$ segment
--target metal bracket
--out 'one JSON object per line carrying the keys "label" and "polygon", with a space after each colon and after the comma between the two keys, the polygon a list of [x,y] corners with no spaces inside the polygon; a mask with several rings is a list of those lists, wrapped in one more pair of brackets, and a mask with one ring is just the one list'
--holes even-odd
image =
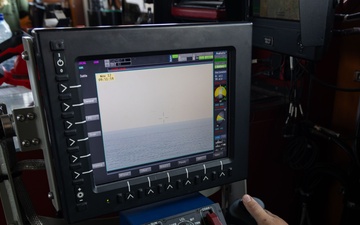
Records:
{"label": "metal bracket", "polygon": [[47,146],[44,146],[44,137],[42,137],[41,130],[42,129],[41,124],[38,118],[39,114],[38,111],[39,111],[38,107],[33,107],[29,108],[13,109],[13,116],[15,127],[17,138],[19,143],[18,148],[19,146],[20,151],[29,151],[34,150],[43,149]]}
{"label": "metal bracket", "polygon": [[0,135],[2,138],[0,145],[0,195],[7,223],[10,225],[23,225],[23,218],[21,214],[22,211],[19,204],[19,200],[16,193],[12,169],[14,168],[16,148],[22,151],[42,150],[44,158],[50,191],[48,195],[57,211],[60,210],[58,195],[51,158],[50,149],[50,141],[47,128],[44,109],[40,98],[40,94],[32,39],[29,35],[22,38],[25,51],[22,55],[27,64],[30,82],[34,99],[34,106],[26,108],[14,109],[11,114],[7,114],[6,105],[0,103],[0,127],[1,125]]}
{"label": "metal bracket", "polygon": [[[50,149],[50,139],[48,135],[48,129],[46,124],[45,115],[43,104],[41,98],[37,69],[34,50],[33,41],[32,37],[28,36],[24,36],[23,39],[24,52],[22,54],[22,58],[26,61],[30,83],[33,96],[34,100],[34,108],[30,108],[24,109],[14,110],[14,112],[17,129],[19,129],[17,135],[21,136],[20,137],[20,145],[25,145],[24,148],[42,148],[43,153],[47,175],[50,191],[48,195],[52,200],[52,202],[56,210],[59,211],[60,209],[60,204],[58,196],[57,186],[55,180],[54,173],[54,169],[52,163]],[[19,119],[16,117],[21,115],[25,116],[25,120],[21,122],[22,121],[16,121]],[[35,128],[37,133],[36,136],[31,134],[31,130],[35,133]],[[32,118],[31,114],[35,115],[35,120],[29,119]],[[20,134],[23,129],[26,134]],[[35,127],[31,128],[30,124],[34,125]],[[28,140],[31,144],[29,146]],[[30,114],[28,119],[28,113]],[[26,122],[23,124],[21,123]]]}

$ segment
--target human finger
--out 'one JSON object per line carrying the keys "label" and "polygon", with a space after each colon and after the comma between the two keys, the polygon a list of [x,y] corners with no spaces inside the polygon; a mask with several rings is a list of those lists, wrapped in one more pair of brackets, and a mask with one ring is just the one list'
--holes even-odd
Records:
{"label": "human finger", "polygon": [[252,216],[256,221],[259,224],[264,221],[265,221],[269,220],[271,216],[263,209],[259,203],[254,200],[250,195],[245,194],[242,199],[244,205],[247,210]]}

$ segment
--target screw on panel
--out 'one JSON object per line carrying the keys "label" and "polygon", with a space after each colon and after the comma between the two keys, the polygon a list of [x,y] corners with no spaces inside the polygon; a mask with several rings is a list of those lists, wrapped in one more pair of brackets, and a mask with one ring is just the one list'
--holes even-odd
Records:
{"label": "screw on panel", "polygon": [[25,121],[25,116],[21,114],[17,115],[16,118],[17,120],[23,122],[21,121]]}
{"label": "screw on panel", "polygon": [[40,144],[40,140],[36,138],[32,139],[31,143],[34,145],[39,145]]}
{"label": "screw on panel", "polygon": [[29,147],[31,144],[32,143],[28,140],[24,140],[20,143],[22,143],[22,146],[27,147]]}
{"label": "screw on panel", "polygon": [[27,51],[23,51],[21,54],[22,59],[26,61],[29,60],[29,56]]}
{"label": "screw on panel", "polygon": [[29,113],[25,116],[30,120],[36,119],[35,118],[35,114],[33,113]]}
{"label": "screw on panel", "polygon": [[50,199],[54,199],[54,194],[51,192],[48,193],[48,198]]}

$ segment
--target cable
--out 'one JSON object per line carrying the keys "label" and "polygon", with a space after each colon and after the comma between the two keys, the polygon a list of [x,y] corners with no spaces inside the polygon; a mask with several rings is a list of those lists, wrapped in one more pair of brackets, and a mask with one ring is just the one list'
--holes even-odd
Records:
{"label": "cable", "polygon": [[311,221],[310,219],[309,212],[308,208],[307,203],[303,203],[302,206],[302,211],[301,216],[300,225],[305,225],[307,221],[307,223],[309,225],[311,225]]}
{"label": "cable", "polygon": [[333,89],[337,91],[350,92],[360,92],[360,88],[355,88],[339,87],[335,85],[327,83],[314,76],[314,74],[312,73],[305,67],[301,64],[299,64],[309,75],[311,79],[317,82],[321,85],[325,87]]}
{"label": "cable", "polygon": [[314,76],[310,74],[310,77],[314,80],[316,81],[323,86],[326,87],[333,89],[337,91],[350,92],[360,92],[360,88],[353,88],[339,87],[331,84],[325,83],[327,82],[322,81],[318,78],[317,78]]}
{"label": "cable", "polygon": [[25,188],[23,183],[20,177],[16,177],[14,180],[16,191],[21,204],[27,218],[31,225],[43,225],[42,221],[36,213],[33,206],[30,198],[26,189]]}
{"label": "cable", "polygon": [[[276,53],[272,53],[269,57],[260,59],[254,59],[252,60],[252,64],[257,64],[265,68],[257,72],[252,74],[252,76],[264,75],[269,76],[269,77],[274,75],[276,71],[281,69],[283,67],[284,63],[284,58],[282,54]],[[281,72],[278,73],[281,74]]]}
{"label": "cable", "polygon": [[310,131],[312,126],[313,126],[311,122],[306,120],[302,120],[293,125],[292,137],[288,143],[287,149],[284,153],[284,160],[292,169],[299,170],[305,170],[311,168],[314,164],[316,162],[319,150],[314,140],[314,137]]}
{"label": "cable", "polygon": [[359,100],[357,111],[356,119],[355,138],[353,146],[353,152],[355,159],[355,161],[359,168],[360,168],[359,150],[360,145],[359,147],[360,124],[360,102]]}
{"label": "cable", "polygon": [[45,170],[45,161],[42,159],[31,159],[27,160],[23,160],[18,162],[17,163],[15,166],[15,171],[19,171],[17,172],[28,170]]}
{"label": "cable", "polygon": [[360,12],[355,12],[357,13],[347,14],[336,14],[334,15],[336,19],[341,19],[343,22],[356,20],[360,20]]}
{"label": "cable", "polygon": [[342,29],[336,29],[332,30],[333,35],[334,34],[345,35],[349,35],[360,34],[360,27],[352,27],[354,28]]}
{"label": "cable", "polygon": [[300,61],[295,61],[298,62],[295,66],[294,62],[294,58],[291,56],[289,57],[290,79],[290,84],[288,97],[289,99],[289,106],[288,115],[285,122],[285,130],[284,137],[293,137],[294,135],[294,130],[295,124],[296,124],[304,118],[304,115],[301,103],[300,101],[301,97],[301,91],[300,93],[301,87],[299,90],[299,83],[301,78],[303,77],[304,71],[301,71],[298,66],[299,62]]}
{"label": "cable", "polygon": [[[2,151],[7,152],[9,156],[8,155],[9,159],[5,165],[10,167],[11,171],[7,176],[11,176],[12,179],[6,179],[13,184],[7,186],[13,185],[15,190],[13,191],[17,194],[11,195],[14,199],[9,199],[15,202],[14,204],[21,206],[16,210],[20,211],[18,212],[23,211],[28,221],[32,225],[42,225],[41,219],[39,217],[36,213],[32,204],[31,200],[25,187],[22,181],[20,172],[24,170],[35,170],[44,168],[44,160],[25,160],[20,163],[17,166],[15,158],[10,156],[15,156],[15,150],[13,142],[11,142],[12,144],[5,139],[2,139],[0,144],[1,144]],[[14,164],[15,165],[6,165],[9,164]],[[22,217],[20,213],[18,216]]]}

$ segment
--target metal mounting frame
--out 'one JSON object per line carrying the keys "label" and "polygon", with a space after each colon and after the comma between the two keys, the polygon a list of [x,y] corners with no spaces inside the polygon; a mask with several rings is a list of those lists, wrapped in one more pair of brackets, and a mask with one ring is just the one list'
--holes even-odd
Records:
{"label": "metal mounting frame", "polygon": [[[25,135],[20,137],[19,143],[27,145],[27,141],[31,142],[30,146],[25,146],[31,148],[35,147],[39,147],[42,149],[44,158],[48,181],[50,191],[48,196],[52,199],[52,202],[56,210],[59,211],[60,210],[60,206],[57,188],[54,175],[54,169],[52,165],[50,149],[50,140],[48,134],[48,129],[46,125],[45,114],[43,104],[41,100],[40,93],[40,89],[38,79],[38,74],[36,68],[36,62],[33,43],[33,38],[30,36],[24,36],[23,39],[24,52],[22,54],[22,58],[26,61],[30,83],[32,91],[34,102],[34,107],[32,108],[16,110],[12,110],[16,116],[20,115],[17,113],[26,113],[26,122],[24,123],[16,122],[17,131],[25,130]],[[37,133],[37,137],[28,136],[29,128],[31,131],[30,125],[34,125]],[[29,117],[27,113],[34,113],[35,118],[31,119],[31,114]]]}

